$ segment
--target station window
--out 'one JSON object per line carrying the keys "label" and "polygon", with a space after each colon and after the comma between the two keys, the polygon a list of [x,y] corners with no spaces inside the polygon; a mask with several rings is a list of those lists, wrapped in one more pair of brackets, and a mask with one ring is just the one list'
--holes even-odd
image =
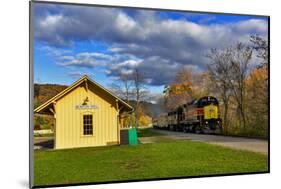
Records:
{"label": "station window", "polygon": [[86,114],[88,115],[83,115],[83,134],[86,135],[92,135],[93,133],[93,116],[90,114]]}

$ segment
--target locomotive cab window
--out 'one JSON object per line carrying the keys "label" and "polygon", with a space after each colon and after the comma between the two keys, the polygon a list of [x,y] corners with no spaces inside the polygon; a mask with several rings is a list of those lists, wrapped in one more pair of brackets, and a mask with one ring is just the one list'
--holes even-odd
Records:
{"label": "locomotive cab window", "polygon": [[200,99],[199,98],[197,105],[199,108],[202,107],[206,106],[211,104],[218,105],[218,102],[216,98],[212,97],[204,97]]}
{"label": "locomotive cab window", "polygon": [[84,115],[83,116],[83,135],[92,135],[93,133],[93,115],[91,114],[86,114]]}

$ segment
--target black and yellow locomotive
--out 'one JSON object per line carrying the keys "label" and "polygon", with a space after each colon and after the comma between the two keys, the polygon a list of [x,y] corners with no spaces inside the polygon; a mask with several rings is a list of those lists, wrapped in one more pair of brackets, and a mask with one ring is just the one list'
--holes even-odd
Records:
{"label": "black and yellow locomotive", "polygon": [[199,99],[190,102],[179,107],[174,111],[169,112],[165,115],[153,120],[154,127],[159,128],[177,131],[189,132],[202,133],[222,133],[222,123],[219,112],[219,104],[218,100],[214,97],[210,96],[206,96]]}

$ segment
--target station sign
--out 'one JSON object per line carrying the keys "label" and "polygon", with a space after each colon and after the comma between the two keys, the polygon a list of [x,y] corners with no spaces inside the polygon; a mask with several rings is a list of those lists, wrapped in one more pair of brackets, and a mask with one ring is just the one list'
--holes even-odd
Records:
{"label": "station sign", "polygon": [[96,109],[99,107],[96,105],[76,105],[75,108],[78,109]]}

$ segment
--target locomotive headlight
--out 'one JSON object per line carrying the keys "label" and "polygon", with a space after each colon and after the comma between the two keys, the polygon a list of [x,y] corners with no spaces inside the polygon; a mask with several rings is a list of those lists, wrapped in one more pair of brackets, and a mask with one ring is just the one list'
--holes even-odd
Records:
{"label": "locomotive headlight", "polygon": [[206,121],[206,124],[208,124],[208,121]]}

